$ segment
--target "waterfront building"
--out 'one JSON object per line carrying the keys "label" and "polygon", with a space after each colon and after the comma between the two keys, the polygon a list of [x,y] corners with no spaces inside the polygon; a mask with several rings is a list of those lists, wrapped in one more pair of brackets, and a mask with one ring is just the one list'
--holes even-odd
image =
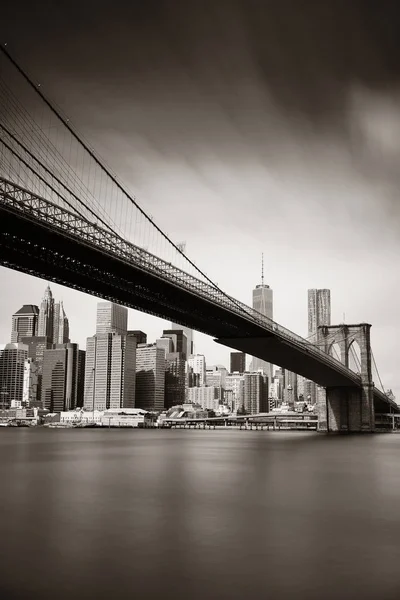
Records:
{"label": "waterfront building", "polygon": [[165,349],[157,346],[157,344],[139,344],[137,348],[136,359],[136,407],[151,411],[161,411],[164,409],[165,395],[165,376],[166,364]]}
{"label": "waterfront building", "polygon": [[101,417],[100,422],[102,426],[109,427],[153,427],[154,423],[148,411],[140,408],[136,408],[114,409],[116,408],[106,410]]}
{"label": "waterfront building", "polygon": [[35,305],[23,305],[12,317],[11,343],[15,343],[22,342],[23,337],[37,336],[39,313],[39,308]]}
{"label": "waterfront building", "polygon": [[58,344],[53,348],[44,351],[43,362],[41,397],[43,407],[53,412],[59,412],[76,408],[77,404],[78,362],[78,353],[79,349],[77,344],[66,343],[68,344]]}
{"label": "waterfront building", "polygon": [[268,399],[268,377],[261,372],[256,373],[244,373],[244,409],[247,414],[255,414],[263,412],[268,412],[269,408]]}
{"label": "waterfront building", "polygon": [[24,374],[24,366],[28,356],[28,350],[27,346],[19,342],[15,343],[6,344],[3,350],[0,351],[0,404],[1,408],[17,408],[22,406],[23,398]]}
{"label": "waterfront building", "polygon": [[135,378],[136,356],[136,337],[123,335],[116,333],[100,333],[87,339],[85,362],[84,407],[87,410],[106,410],[110,408],[135,408]]}
{"label": "waterfront building", "polygon": [[63,411],[56,413],[50,413],[45,419],[51,422],[58,422],[64,425],[83,425],[94,424],[101,425],[101,420],[104,414],[104,411],[86,411],[82,409],[75,409],[77,410]]}
{"label": "waterfront building", "polygon": [[127,333],[128,310],[124,307],[110,302],[99,302],[97,305],[96,334],[87,339],[85,362],[84,401],[84,410],[101,411],[113,408],[135,408],[135,384],[136,350],[137,341],[136,332]]}
{"label": "waterfront building", "polygon": [[240,373],[244,373],[246,370],[246,354],[242,352],[231,352],[230,355],[230,372],[232,373],[236,372]]}

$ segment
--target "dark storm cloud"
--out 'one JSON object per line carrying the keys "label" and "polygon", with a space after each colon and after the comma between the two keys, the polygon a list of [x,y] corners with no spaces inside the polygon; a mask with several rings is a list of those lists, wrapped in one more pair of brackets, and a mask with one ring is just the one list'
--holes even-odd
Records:
{"label": "dark storm cloud", "polygon": [[134,90],[141,96],[143,82],[156,84],[166,97],[184,99],[186,86],[190,98],[189,80],[202,92],[205,101],[208,95],[226,101],[232,108],[246,104],[241,88],[252,75],[249,71],[250,64],[277,104],[283,109],[323,121],[337,121],[346,99],[348,87],[355,82],[372,88],[385,89],[398,83],[400,70],[399,3],[395,0],[304,0],[263,1],[259,0],[148,0],[137,2],[17,2],[9,5],[1,24],[2,37],[17,49],[24,62],[29,61],[28,50],[42,73],[47,68],[78,78],[89,78],[100,84],[115,82],[122,86],[121,92]]}
{"label": "dark storm cloud", "polygon": [[[215,161],[228,159],[237,163],[256,158],[273,169],[290,166],[291,156],[318,161],[313,143],[338,144],[362,176],[373,177],[386,182],[388,197],[399,183],[397,171],[398,148],[387,147],[395,111],[386,113],[385,96],[396,93],[400,75],[400,50],[399,5],[397,1],[351,0],[154,0],[126,2],[23,2],[7,6],[0,25],[2,38],[8,41],[10,49],[31,72],[45,84],[45,89],[67,110],[73,109],[73,117],[90,131],[103,131],[108,138],[129,137],[169,160],[196,161],[198,157],[215,155]],[[368,125],[372,119],[379,124],[374,129]],[[364,92],[373,96],[365,100]]]}

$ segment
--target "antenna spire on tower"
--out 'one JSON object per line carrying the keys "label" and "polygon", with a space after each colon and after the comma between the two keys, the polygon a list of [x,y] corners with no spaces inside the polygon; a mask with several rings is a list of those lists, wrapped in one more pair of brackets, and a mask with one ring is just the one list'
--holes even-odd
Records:
{"label": "antenna spire on tower", "polygon": [[263,254],[262,252],[262,257],[261,274],[261,282],[263,286],[264,284],[264,261]]}

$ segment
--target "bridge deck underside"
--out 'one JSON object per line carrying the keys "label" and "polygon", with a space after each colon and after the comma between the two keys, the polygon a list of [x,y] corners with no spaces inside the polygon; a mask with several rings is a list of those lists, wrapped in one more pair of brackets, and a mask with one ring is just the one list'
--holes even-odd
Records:
{"label": "bridge deck underside", "polygon": [[105,252],[69,234],[57,231],[35,220],[5,209],[0,208],[0,264],[39,277],[184,325],[217,338],[220,343],[284,367],[313,380],[324,386],[342,386],[355,385],[346,376],[306,353],[304,349],[283,341],[277,336],[243,317],[153,273],[148,272],[111,254]]}
{"label": "bridge deck underside", "polygon": [[340,387],[354,386],[354,382],[343,375],[333,370],[329,365],[325,365],[316,361],[314,356],[306,353],[286,343],[277,337],[255,337],[251,338],[220,338],[215,341],[229,347],[233,347],[248,354],[259,357],[268,362],[276,364],[301,375],[325,387],[335,386]]}

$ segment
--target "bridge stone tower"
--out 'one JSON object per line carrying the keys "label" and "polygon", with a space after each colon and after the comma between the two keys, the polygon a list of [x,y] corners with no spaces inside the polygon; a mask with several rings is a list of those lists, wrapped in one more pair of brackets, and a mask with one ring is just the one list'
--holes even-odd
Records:
{"label": "bridge stone tower", "polygon": [[360,349],[361,376],[361,388],[356,385],[349,387],[326,387],[326,398],[320,396],[317,402],[317,407],[319,419],[319,430],[330,432],[373,432],[375,427],[375,421],[373,391],[374,385],[372,378],[370,332],[371,324],[362,323],[353,325],[319,326],[317,336],[319,348],[330,354],[333,345],[337,344],[340,349],[340,361],[349,368],[349,352],[353,342],[357,342]]}

